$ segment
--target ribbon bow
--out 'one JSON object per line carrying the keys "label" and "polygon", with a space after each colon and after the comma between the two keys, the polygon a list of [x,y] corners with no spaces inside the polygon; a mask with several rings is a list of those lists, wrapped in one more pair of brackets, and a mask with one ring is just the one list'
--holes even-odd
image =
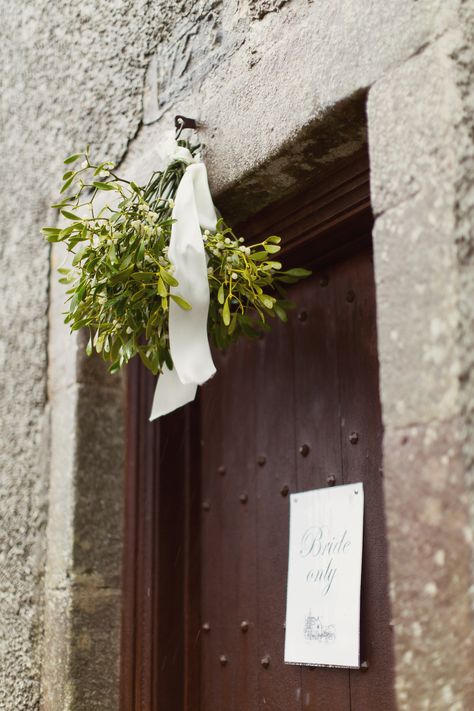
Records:
{"label": "ribbon bow", "polygon": [[207,262],[201,229],[207,229],[215,233],[217,226],[217,217],[210,193],[205,164],[192,157],[191,153],[187,148],[178,146],[171,160],[180,160],[186,163],[187,167],[177,189],[172,215],[173,222],[168,253],[169,258],[174,267],[174,274],[179,286],[170,288],[170,293],[175,293],[185,299],[192,306],[191,310],[184,310],[170,299],[169,312],[169,333],[170,351],[174,367],[171,371],[165,365],[156,385],[150,420],[156,419],[190,402],[195,398],[197,387],[207,381],[216,371],[212,358],[208,340],[207,325],[210,296],[207,269]]}

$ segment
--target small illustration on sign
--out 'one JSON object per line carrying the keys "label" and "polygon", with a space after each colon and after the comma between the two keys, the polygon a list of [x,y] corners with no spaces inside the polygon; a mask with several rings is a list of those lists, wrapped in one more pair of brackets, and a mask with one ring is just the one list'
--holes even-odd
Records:
{"label": "small illustration on sign", "polygon": [[336,637],[334,625],[323,626],[320,617],[312,617],[311,610],[305,619],[304,632],[304,638],[310,641],[326,642],[334,641]]}

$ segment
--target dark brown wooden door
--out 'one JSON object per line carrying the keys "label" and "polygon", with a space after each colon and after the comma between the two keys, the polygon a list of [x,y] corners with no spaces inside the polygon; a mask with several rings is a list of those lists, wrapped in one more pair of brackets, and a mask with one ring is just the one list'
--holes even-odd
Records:
{"label": "dark brown wooden door", "polygon": [[[216,354],[217,375],[202,388],[197,403],[153,425],[144,422],[152,397],[153,382],[137,365],[130,373],[128,501],[122,708],[164,711],[389,711],[394,708],[390,619],[387,585],[387,561],[383,506],[383,480],[373,264],[366,222],[357,228],[344,221],[353,239],[340,239],[340,246],[352,244],[351,249],[325,258],[300,245],[298,257],[316,266],[313,277],[293,287],[290,295],[296,306],[287,324],[276,323],[272,331],[262,340],[241,342],[224,354]],[[289,512],[288,493],[358,481],[365,482],[365,515],[362,597],[361,671],[290,666],[283,663]]]}

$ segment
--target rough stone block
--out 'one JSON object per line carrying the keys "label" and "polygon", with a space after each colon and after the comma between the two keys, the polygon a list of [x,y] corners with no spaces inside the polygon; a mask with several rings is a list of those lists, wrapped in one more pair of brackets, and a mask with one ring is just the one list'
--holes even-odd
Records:
{"label": "rough stone block", "polygon": [[371,195],[374,212],[379,213],[421,192],[431,205],[431,210],[446,203],[446,190],[451,197],[450,211],[454,209],[453,190],[457,167],[456,162],[456,124],[461,111],[460,96],[456,83],[455,66],[450,56],[462,43],[462,35],[453,29],[437,41],[390,72],[374,84],[369,93],[368,103],[369,143],[371,167]]}
{"label": "rough stone block", "polygon": [[123,393],[106,388],[87,386],[79,386],[76,426],[76,446],[74,480],[75,488],[74,510],[73,579],[75,583],[93,585],[99,587],[120,587],[123,531],[123,490],[124,450]]}
{"label": "rough stone block", "polygon": [[71,686],[69,682],[71,666],[71,631],[70,627],[71,603],[69,590],[49,588],[45,600],[45,629],[44,650],[48,650],[43,660],[41,711],[51,711],[55,709],[70,711],[71,707]]}
{"label": "rough stone block", "polygon": [[112,656],[109,650],[118,650],[120,642],[120,591],[105,589],[99,590],[91,588],[73,591],[65,590],[49,590],[47,595],[45,649],[48,650],[44,660],[42,711],[58,710],[65,711],[116,711],[119,706],[119,659],[115,652]]}
{"label": "rough stone block", "polygon": [[[97,590],[89,589],[78,592],[74,595],[71,611],[71,702],[70,711],[116,711],[119,707],[119,656],[117,652],[120,646],[121,595],[119,590]],[[114,650],[112,655],[109,650]]]}
{"label": "rough stone block", "polygon": [[47,532],[48,550],[46,576],[46,585],[53,588],[64,587],[68,584],[72,563],[72,554],[74,535],[74,481],[75,455],[77,444],[76,431],[77,387],[70,387],[53,397],[51,412],[51,448],[48,525]]}
{"label": "rough stone block", "polygon": [[377,219],[374,231],[374,241],[381,398],[385,425],[398,426],[452,417],[458,410],[458,388],[459,360],[456,341],[458,324],[457,301],[457,282],[454,246],[450,238],[453,227],[453,216],[451,211],[439,208],[422,193],[385,213]]}
{"label": "rough stone block", "polygon": [[384,468],[393,620],[395,637],[396,687],[400,711],[444,711],[449,708],[461,711],[474,708],[474,683],[472,673],[472,662],[474,655],[474,636],[469,599],[473,539],[469,516],[469,500],[460,445],[460,422],[454,419],[431,424],[386,431],[384,443]]}

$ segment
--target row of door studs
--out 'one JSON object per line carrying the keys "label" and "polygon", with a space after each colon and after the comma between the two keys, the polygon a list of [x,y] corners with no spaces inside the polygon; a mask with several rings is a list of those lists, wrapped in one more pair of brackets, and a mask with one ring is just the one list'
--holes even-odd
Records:
{"label": "row of door studs", "polygon": [[[240,628],[243,633],[245,633],[249,630],[250,626],[250,624],[247,620],[243,620],[240,624]],[[211,630],[211,626],[209,622],[204,622],[202,625],[202,629],[205,633],[209,633]]]}
{"label": "row of door studs", "polygon": [[[270,666],[270,662],[271,658],[269,654],[265,654],[261,659],[261,663],[262,667],[266,669]],[[240,628],[243,633],[247,633],[251,624],[247,620],[243,620],[240,624]],[[226,666],[229,660],[226,654],[221,654],[219,658],[221,666]],[[204,622],[202,625],[202,629],[207,635],[211,630],[211,626],[209,622]],[[360,666],[360,671],[367,671],[369,666],[368,661],[364,660]],[[283,623],[283,628],[284,630],[287,624]],[[313,669],[318,668],[311,666],[308,668]]]}
{"label": "row of door studs", "polygon": [[[268,669],[270,665],[270,657],[269,655],[265,655],[261,660],[261,665],[264,669]],[[219,660],[222,667],[227,665],[229,660],[228,659],[227,655],[223,654],[219,656]]]}
{"label": "row of door studs", "polygon": [[[270,665],[271,657],[267,654],[262,657],[260,661],[261,665],[264,669],[268,669]],[[219,659],[221,666],[226,666],[229,661],[227,655],[223,654],[219,656]],[[364,672],[368,671],[369,666],[368,661],[363,661],[360,665],[360,671]],[[310,665],[306,667],[311,670],[317,669],[318,667]]]}
{"label": "row of door studs", "polygon": [[[326,477],[326,484],[329,486],[336,486],[336,478],[333,473]],[[280,494],[284,497],[288,496],[290,492],[290,488],[288,484],[284,484],[280,490]],[[249,498],[248,494],[244,491],[239,497],[240,502],[243,506],[248,502]],[[211,502],[206,499],[201,504],[203,511],[211,511]]]}
{"label": "row of door studs", "polygon": [[[326,479],[327,486],[331,487],[336,485],[336,479],[335,475],[331,474]],[[249,499],[248,494],[245,492],[239,495],[240,504],[246,505]],[[285,484],[280,490],[281,497],[287,497],[290,492],[289,486]],[[207,512],[211,510],[211,504],[209,500],[204,500],[202,503],[202,509]]]}
{"label": "row of door studs", "polygon": [[[298,450],[302,457],[306,457],[310,454],[311,448],[307,443],[303,443],[303,444],[299,446]],[[359,441],[359,432],[351,432],[348,438],[349,442],[353,445],[356,445]],[[262,454],[257,456],[257,464],[261,467],[265,466],[267,460],[265,455]],[[220,465],[217,469],[218,474],[225,477],[227,470],[224,465]]]}
{"label": "row of door studs", "polygon": [[[269,669],[271,659],[270,655],[266,654],[260,659],[261,666],[265,669]],[[219,657],[219,661],[222,667],[227,666],[229,660],[226,654],[221,654]],[[369,667],[368,661],[361,662],[359,670],[362,672],[367,672]],[[319,667],[308,665],[310,666],[305,667],[310,670],[314,670]]]}
{"label": "row of door studs", "polygon": [[[311,449],[308,444],[304,443],[299,448],[299,452],[303,457],[307,457],[309,454]],[[359,432],[352,432],[348,438],[350,443],[353,445],[357,444],[359,440]],[[257,464],[261,467],[265,466],[266,462],[266,458],[264,454],[257,457]],[[284,484],[280,491],[281,496],[287,497],[290,491],[289,486]],[[326,481],[328,486],[334,486],[336,483],[336,477],[333,475],[329,475]],[[220,465],[217,470],[218,474],[221,476],[225,476],[227,471],[225,465]],[[244,492],[239,497],[240,502],[244,505],[248,502],[248,494]],[[204,511],[210,511],[210,502],[206,500],[201,504]]]}
{"label": "row of door studs", "polygon": [[[261,662],[262,667],[268,668],[270,664],[270,656],[267,654],[262,657]],[[243,620],[240,625],[241,633],[246,633],[250,626],[248,620]],[[222,666],[226,666],[228,662],[228,658],[226,654],[222,654],[219,658],[220,663]],[[209,633],[211,629],[209,622],[205,622],[202,626],[203,632]]]}

